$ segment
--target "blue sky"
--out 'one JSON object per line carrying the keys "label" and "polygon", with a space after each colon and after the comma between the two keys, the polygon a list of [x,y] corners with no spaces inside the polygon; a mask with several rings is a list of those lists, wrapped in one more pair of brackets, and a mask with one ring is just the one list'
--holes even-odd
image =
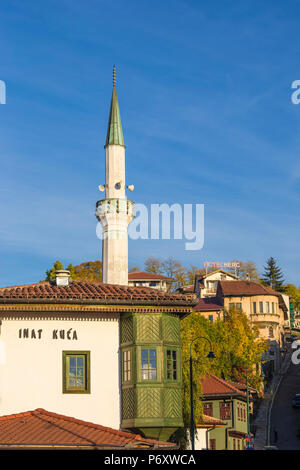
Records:
{"label": "blue sky", "polygon": [[291,103],[291,83],[300,78],[299,51],[300,21],[300,4],[297,0],[277,1],[228,1],[202,2],[195,0],[122,0],[43,0],[11,0],[0,5],[0,79],[6,82],[8,103],[0,106],[0,286],[34,282],[43,279],[45,270],[57,259],[75,264],[101,258],[101,243],[96,236],[95,202],[102,197],[97,188],[104,182],[104,146],[112,85],[112,65],[117,64],[118,94],[126,146],[127,183],[136,184],[132,199],[141,203],[205,203],[205,245],[201,251],[184,251],[184,241],[141,240],[129,242],[129,264],[143,265],[143,260],[151,255],[164,258],[171,255],[186,265],[193,264],[202,267],[204,261],[254,260],[261,271],[267,257],[274,256],[283,270],[286,281],[299,285],[300,241],[300,106]]}

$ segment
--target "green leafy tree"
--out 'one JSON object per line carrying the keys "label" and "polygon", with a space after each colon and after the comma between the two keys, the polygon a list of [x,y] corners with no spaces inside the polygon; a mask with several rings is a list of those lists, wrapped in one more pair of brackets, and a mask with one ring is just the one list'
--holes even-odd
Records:
{"label": "green leafy tree", "polygon": [[290,297],[290,301],[293,303],[295,312],[300,310],[300,288],[298,288],[294,285],[292,284],[288,284],[284,286],[284,293],[286,294]]}
{"label": "green leafy tree", "polygon": [[284,283],[283,275],[281,270],[277,264],[276,260],[272,257],[271,257],[267,260],[267,264],[264,268],[265,271],[262,278],[262,282],[266,285],[279,292],[283,292],[284,291],[284,287],[283,283]]}
{"label": "green leafy tree", "polygon": [[46,280],[50,282],[54,282],[55,281],[56,273],[57,270],[61,270],[64,269],[63,265],[61,261],[57,260],[58,261],[55,261],[52,267],[48,270],[46,270]]}
{"label": "green leafy tree", "polygon": [[[102,276],[102,263],[99,261],[90,261],[88,262],[84,262],[78,265],[74,266],[70,263],[67,268],[70,272],[70,277],[75,280],[79,280],[93,282],[101,282]],[[64,269],[63,265],[61,261],[57,260],[50,269],[46,271],[46,280],[53,282],[55,281],[56,273],[57,269],[58,270]]]}
{"label": "green leafy tree", "polygon": [[[190,346],[194,338],[200,338],[192,344],[193,366],[194,416],[195,424],[202,418],[201,385],[201,378],[210,372],[226,380],[239,381],[243,380],[241,373],[242,368],[248,368],[249,384],[259,390],[262,382],[256,367],[260,361],[263,353],[268,347],[268,343],[264,340],[260,339],[258,329],[252,325],[244,312],[232,310],[224,313],[224,320],[218,320],[212,323],[196,311],[181,321],[182,360],[183,364],[183,416],[184,422],[183,439],[185,438],[190,425],[190,373],[189,368]],[[211,346],[216,358],[210,363],[207,357],[210,347],[209,342],[201,337],[205,337],[211,342]]]}
{"label": "green leafy tree", "polygon": [[74,271],[73,278],[77,280],[92,282],[101,282],[102,278],[102,262],[98,261],[91,261],[87,262],[84,262],[78,265],[74,266]]}

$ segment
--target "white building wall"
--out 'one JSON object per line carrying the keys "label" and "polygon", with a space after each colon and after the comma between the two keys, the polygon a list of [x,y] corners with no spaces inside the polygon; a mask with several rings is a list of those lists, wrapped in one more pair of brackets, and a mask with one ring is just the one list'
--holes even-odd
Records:
{"label": "white building wall", "polygon": [[[0,334],[0,415],[6,415],[40,408],[118,429],[120,425],[119,347],[119,314],[104,315],[100,314],[97,319],[70,319],[66,320],[46,319],[37,320],[19,319],[3,319]],[[63,363],[62,358],[63,351],[90,351],[91,394],[64,394],[62,390]],[[25,328],[34,329],[37,338],[19,338],[19,330]],[[53,330],[65,330],[65,339],[53,339]],[[66,334],[69,330],[72,338],[74,329],[79,339],[67,339]],[[39,340],[38,329],[43,329]]]}

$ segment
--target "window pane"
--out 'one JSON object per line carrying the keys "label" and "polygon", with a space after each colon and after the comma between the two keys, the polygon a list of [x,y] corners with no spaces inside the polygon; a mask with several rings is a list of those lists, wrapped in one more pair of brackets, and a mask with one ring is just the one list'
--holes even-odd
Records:
{"label": "window pane", "polygon": [[148,369],[148,364],[149,366],[148,360],[142,360],[142,369]]}
{"label": "window pane", "polygon": [[83,367],[83,358],[82,357],[78,357],[77,360],[77,367]]}
{"label": "window pane", "polygon": [[156,370],[150,370],[149,373],[149,377],[151,380],[155,380],[157,376],[156,374]]}
{"label": "window pane", "polygon": [[156,360],[150,360],[150,368],[152,369],[156,369]]}
{"label": "window pane", "polygon": [[69,375],[73,377],[75,377],[76,373],[75,374],[76,369],[74,368],[70,368]]}
{"label": "window pane", "polygon": [[70,367],[75,367],[76,365],[76,361],[75,357],[70,357]]}
{"label": "window pane", "polygon": [[152,358],[156,358],[156,350],[154,349],[150,349],[149,352],[149,357]]}
{"label": "window pane", "polygon": [[77,376],[83,376],[83,368],[77,368]]}
{"label": "window pane", "polygon": [[141,353],[142,360],[143,359],[148,359],[148,351],[147,349],[143,349]]}

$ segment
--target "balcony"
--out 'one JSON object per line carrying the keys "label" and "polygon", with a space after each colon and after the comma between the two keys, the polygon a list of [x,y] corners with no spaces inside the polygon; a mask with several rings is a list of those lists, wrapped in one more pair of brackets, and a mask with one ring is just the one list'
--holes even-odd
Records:
{"label": "balcony", "polygon": [[280,316],[279,314],[267,313],[257,313],[255,314],[250,314],[251,320],[252,322],[261,323],[268,323],[279,324],[280,322]]}
{"label": "balcony", "polygon": [[134,202],[126,199],[109,198],[107,199],[99,200],[96,204],[96,217],[100,218],[108,214],[126,214],[131,217],[134,217]]}

